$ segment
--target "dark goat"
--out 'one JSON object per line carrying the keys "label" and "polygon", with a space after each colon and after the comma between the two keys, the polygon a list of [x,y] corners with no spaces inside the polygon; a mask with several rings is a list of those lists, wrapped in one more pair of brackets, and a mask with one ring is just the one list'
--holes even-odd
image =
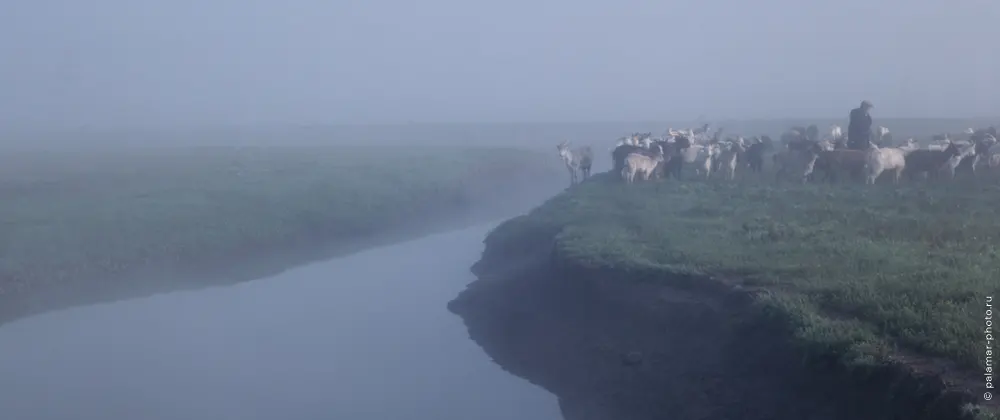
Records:
{"label": "dark goat", "polygon": [[[780,138],[780,142],[785,145],[787,145],[790,150],[803,150],[809,146],[803,143],[809,143],[808,139],[804,132],[794,128],[790,130],[783,133]],[[791,145],[794,144],[803,144],[803,147],[801,149]]]}
{"label": "dark goat", "polygon": [[[637,153],[652,157],[654,156],[654,148],[648,149],[640,146],[626,145],[622,145],[615,148],[612,152],[613,172],[618,173],[625,167],[625,160],[628,155],[632,153]],[[669,151],[674,147],[672,144],[661,141],[657,141],[652,144],[658,144],[664,149],[665,160],[669,159],[670,153]],[[639,135],[646,135],[640,133]]]}
{"label": "dark goat", "polygon": [[763,142],[762,140],[754,143],[749,146],[744,155],[747,161],[749,167],[752,172],[761,172],[763,168],[764,154],[768,151],[772,150],[773,148],[772,144]]}
{"label": "dark goat", "polygon": [[799,151],[799,152],[808,150],[818,143],[812,142],[805,138],[792,138],[786,143],[788,150],[795,151]]}
{"label": "dark goat", "polygon": [[972,140],[975,144],[975,154],[971,156],[967,156],[963,158],[956,169],[957,171],[968,172],[974,174],[976,167],[982,156],[986,156],[990,148],[994,143],[994,137],[988,136],[985,132],[981,134],[977,133],[972,135]]}
{"label": "dark goat", "polygon": [[927,173],[932,177],[936,175],[948,159],[961,153],[957,145],[951,143],[945,150],[929,150],[923,149],[915,150],[906,155],[905,159],[906,165],[904,171],[912,181],[917,174]]}
{"label": "dark goat", "polygon": [[971,137],[971,141],[981,141],[985,139],[988,134],[996,138],[998,137],[997,128],[993,126],[983,129],[978,129],[974,131]]}
{"label": "dark goat", "polygon": [[813,142],[819,142],[819,131],[817,126],[814,124],[807,127],[804,133],[807,139]]}
{"label": "dark goat", "polygon": [[638,153],[652,157],[653,157],[653,151],[639,146],[626,145],[622,145],[615,148],[612,152],[613,173],[620,173],[625,166],[625,160],[628,155],[632,153]]}
{"label": "dark goat", "polygon": [[664,150],[664,159],[656,169],[657,176],[666,178],[667,175],[673,175],[675,179],[680,180],[683,167],[683,159],[682,152],[691,146],[690,140],[685,136],[677,136],[674,142],[670,143],[663,141],[654,142]]}
{"label": "dark goat", "polygon": [[822,174],[824,181],[836,182],[840,174],[844,173],[857,180],[863,179],[863,172],[867,162],[867,151],[863,150],[843,149],[836,150],[824,150],[820,152],[817,160],[814,165],[814,170]]}

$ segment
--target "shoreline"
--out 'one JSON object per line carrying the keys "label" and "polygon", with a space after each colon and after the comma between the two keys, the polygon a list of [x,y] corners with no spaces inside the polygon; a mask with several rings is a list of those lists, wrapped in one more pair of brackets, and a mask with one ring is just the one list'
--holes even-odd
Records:
{"label": "shoreline", "polygon": [[42,313],[66,309],[77,306],[111,303],[121,300],[141,298],[158,294],[225,286],[272,277],[295,267],[443,232],[465,228],[509,217],[524,202],[537,203],[552,195],[551,188],[531,186],[529,193],[518,193],[516,185],[525,186],[523,181],[501,183],[503,192],[497,197],[467,204],[451,206],[450,210],[424,217],[418,222],[405,224],[375,234],[350,237],[335,237],[312,235],[281,244],[259,244],[241,249],[223,258],[209,261],[180,261],[174,264],[149,265],[120,274],[99,278],[80,278],[68,283],[39,287],[26,292],[11,294],[0,293],[0,325]]}
{"label": "shoreline", "polygon": [[492,246],[488,237],[482,259],[472,267],[478,279],[449,304],[449,310],[463,318],[471,336],[503,369],[545,388],[558,397],[566,420],[686,418],[713,419],[964,419],[980,418],[967,408],[978,399],[953,378],[938,376],[946,370],[925,363],[919,371],[904,363],[847,370],[838,361],[795,343],[786,320],[756,304],[768,291],[727,284],[726,280],[697,275],[674,275],[662,271],[646,273],[606,267],[587,266],[557,251],[554,231],[538,230],[509,247]]}

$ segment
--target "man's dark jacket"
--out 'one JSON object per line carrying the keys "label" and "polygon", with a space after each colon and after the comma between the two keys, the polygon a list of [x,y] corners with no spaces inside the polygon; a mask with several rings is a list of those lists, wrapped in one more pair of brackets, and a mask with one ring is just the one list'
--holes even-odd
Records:
{"label": "man's dark jacket", "polygon": [[850,111],[850,118],[848,130],[848,140],[850,149],[862,149],[866,148],[871,137],[871,133],[872,119],[869,112],[859,107]]}

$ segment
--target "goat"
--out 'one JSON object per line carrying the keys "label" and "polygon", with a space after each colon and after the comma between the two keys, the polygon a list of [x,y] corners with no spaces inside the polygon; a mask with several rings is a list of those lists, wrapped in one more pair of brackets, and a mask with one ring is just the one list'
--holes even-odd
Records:
{"label": "goat", "polygon": [[651,156],[650,150],[634,145],[625,144],[617,147],[612,151],[612,170],[618,172],[622,170],[625,166],[625,162],[628,155],[632,153],[636,153],[645,154]]}
{"label": "goat", "polygon": [[968,157],[976,155],[977,143],[970,143],[960,146],[959,147],[959,152],[949,157],[940,169],[946,173],[950,180],[954,178],[957,167]]}
{"label": "goat", "polygon": [[806,128],[804,133],[807,139],[811,141],[815,142],[819,140],[819,129],[814,123]]}
{"label": "goat", "polygon": [[708,145],[693,144],[688,148],[681,153],[681,157],[684,163],[691,164],[696,163],[700,158],[703,154]]}
{"label": "goat", "polygon": [[945,163],[954,156],[958,156],[961,152],[956,144],[950,144],[943,150],[938,150],[920,149],[913,151],[905,156],[905,167],[904,171],[912,181],[917,175],[924,173],[936,175]]}
{"label": "goat", "polygon": [[940,151],[947,149],[952,142],[948,133],[943,135],[935,135],[930,143],[926,147],[927,150]]}
{"label": "goat", "polygon": [[593,154],[591,148],[587,146],[570,150],[569,141],[564,141],[557,146],[557,149],[564,162],[570,174],[571,181],[571,185],[577,184],[581,181],[579,176],[582,172],[582,178],[587,179],[590,175],[593,158]]}
{"label": "goat", "polygon": [[975,141],[980,141],[985,140],[989,137],[996,139],[998,138],[997,128],[993,126],[988,127],[988,128],[972,130],[973,131],[966,130],[969,135],[970,140]]}
{"label": "goat", "polygon": [[785,178],[792,177],[796,179],[801,183],[805,183],[814,170],[816,161],[823,150],[816,144],[803,150],[786,150],[779,153],[774,156],[774,161],[777,168],[774,181],[779,182]]}
{"label": "goat", "polygon": [[826,150],[832,150],[843,149],[846,147],[838,147],[838,143],[836,143],[833,141],[828,140],[824,140],[818,143],[817,143],[820,147],[821,149]]}
{"label": "goat", "polygon": [[748,147],[745,154],[749,169],[753,172],[760,172],[763,170],[764,154],[772,149],[773,147],[770,143],[766,143],[762,140],[758,138],[755,142]]}
{"label": "goat", "polygon": [[808,144],[808,139],[803,131],[794,128],[787,131],[782,134],[779,141],[791,149],[795,149],[792,144]]}
{"label": "goat", "polygon": [[[822,170],[826,181],[835,182],[840,172],[846,172],[853,178],[859,178],[863,175],[863,171],[867,162],[866,154],[866,150],[838,149],[833,150],[825,150],[821,152],[815,166]],[[873,146],[869,141],[869,149]]]}
{"label": "goat", "polygon": [[841,126],[835,124],[831,126],[829,136],[830,134],[830,138],[834,141],[840,140],[843,136],[843,132]]}
{"label": "goat", "polygon": [[793,129],[782,134],[780,142],[783,143],[788,150],[801,151],[808,149],[817,142],[811,140],[803,133]]}
{"label": "goat", "polygon": [[916,149],[916,145],[913,139],[909,139],[906,144],[900,147],[882,148],[873,148],[868,151],[866,166],[866,184],[873,185],[878,177],[885,171],[889,170],[893,171],[894,177],[894,183],[898,183],[906,164],[905,156]]}
{"label": "goat", "polygon": [[615,144],[611,149],[610,147],[609,151],[612,151],[621,146],[626,145],[630,145],[631,141],[631,137],[627,136],[623,137],[621,137],[616,140]]}
{"label": "goat", "polygon": [[664,160],[656,169],[657,176],[665,178],[668,175],[673,175],[675,179],[680,180],[686,153],[692,146],[690,140],[687,136],[679,136],[672,142],[660,142],[655,144],[662,149],[664,156]]}
{"label": "goat", "polygon": [[701,149],[701,152],[697,158],[699,160],[696,167],[696,171],[700,176],[704,176],[706,179],[710,177],[712,171],[714,158],[721,152],[718,144],[711,144]]}
{"label": "goat", "polygon": [[639,153],[631,153],[626,156],[624,168],[622,169],[621,174],[626,183],[631,184],[633,183],[636,175],[641,173],[644,180],[648,180],[658,165],[663,161],[664,157],[662,148],[657,144],[651,156]]}
{"label": "goat", "polygon": [[974,134],[970,139],[975,146],[975,149],[973,155],[964,157],[958,165],[957,170],[967,171],[973,175],[975,175],[980,162],[984,161],[983,157],[986,156],[988,160],[989,151],[997,142],[996,138],[988,134],[984,133],[983,135],[978,135]]}
{"label": "goat", "polygon": [[990,146],[985,154],[985,159],[990,169],[995,169],[1000,167],[1000,143],[996,142],[996,137],[990,136],[992,139],[994,144]]}
{"label": "goat", "polygon": [[879,126],[872,134],[875,138],[870,141],[875,144],[883,148],[886,145],[891,144],[892,140],[892,136],[888,128],[883,126]]}
{"label": "goat", "polygon": [[730,181],[735,179],[735,171],[737,167],[738,157],[746,151],[740,143],[733,142],[728,144],[728,147],[721,149],[718,155],[718,168],[723,171],[724,176]]}
{"label": "goat", "polygon": [[[612,170],[619,173],[625,166],[626,157],[633,153],[637,153],[652,157],[655,146],[660,146],[660,150],[663,151],[666,157],[672,157],[674,151],[684,149],[690,146],[690,142],[684,137],[679,137],[674,142],[661,140],[652,142],[649,148],[645,148],[637,145],[623,144],[616,147],[612,152]],[[663,173],[662,168],[658,168],[657,173]]]}

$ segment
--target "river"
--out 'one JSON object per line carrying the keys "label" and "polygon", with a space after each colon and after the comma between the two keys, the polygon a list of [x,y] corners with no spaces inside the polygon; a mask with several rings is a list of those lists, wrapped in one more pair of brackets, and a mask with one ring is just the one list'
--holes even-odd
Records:
{"label": "river", "polygon": [[504,372],[471,341],[461,320],[447,311],[446,304],[474,278],[467,268],[477,259],[490,224],[383,247],[340,258],[298,267],[273,277],[231,286],[175,293],[53,312],[13,322],[0,327],[0,418],[24,420],[100,419],[105,420],[339,419],[346,420],[432,419],[437,420],[555,420],[562,419],[556,398],[543,389]]}

